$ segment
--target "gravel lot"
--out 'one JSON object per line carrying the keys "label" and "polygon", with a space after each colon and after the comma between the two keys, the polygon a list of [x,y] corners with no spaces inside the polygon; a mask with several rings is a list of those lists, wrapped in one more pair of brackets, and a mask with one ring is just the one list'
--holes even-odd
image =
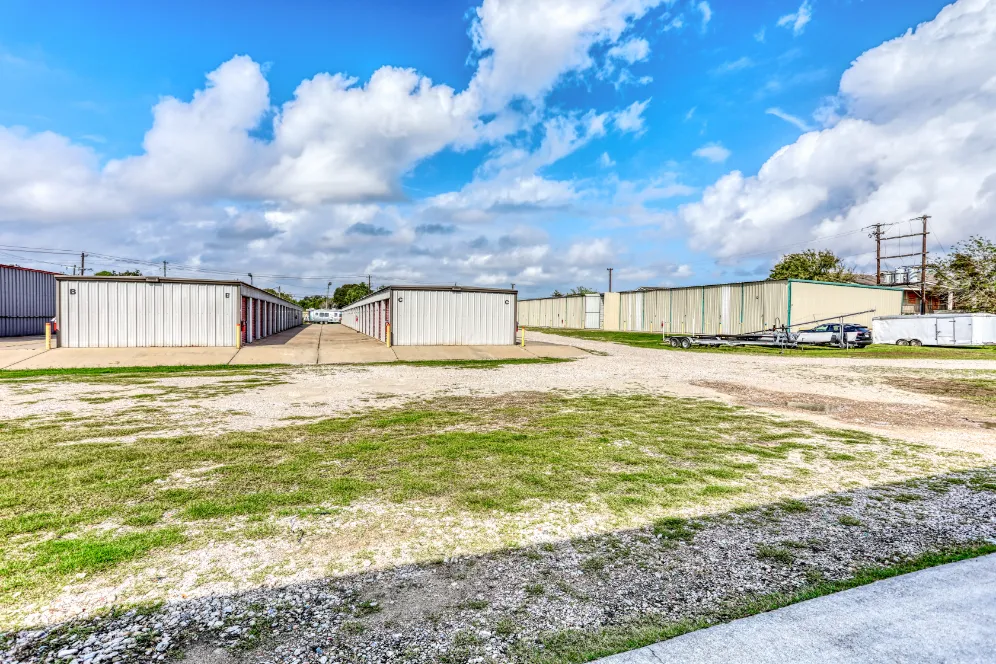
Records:
{"label": "gravel lot", "polygon": [[37,630],[8,635],[0,655],[0,662],[161,662],[182,652],[186,662],[502,662],[523,661],[556,645],[564,630],[594,630],[627,624],[651,616],[663,624],[698,618],[710,622],[720,619],[724,607],[751,596],[790,591],[820,579],[846,579],[858,568],[893,562],[940,548],[969,543],[996,542],[996,493],[993,474],[974,474],[910,483],[900,489],[851,491],[780,507],[771,507],[686,522],[678,530],[652,527],[477,557],[463,557],[428,565],[412,565],[343,578],[171,604],[149,612],[130,611],[109,619],[78,624],[75,630]]}
{"label": "gravel lot", "polygon": [[[256,430],[444,395],[492,395],[528,391],[604,393],[632,392],[713,398],[832,426],[845,426],[897,439],[980,454],[980,475],[939,478],[901,489],[865,489],[807,499],[808,511],[753,510],[697,521],[692,542],[657,537],[649,527],[609,532],[586,523],[587,537],[555,524],[534,523],[538,545],[429,564],[409,564],[325,579],[261,584],[257,590],[172,600],[160,608],[0,635],[0,662],[157,661],[185,654],[190,662],[521,661],[525,650],[541,651],[546,634],[566,629],[594,630],[654,614],[667,621],[713,616],[722,604],[749,594],[788,590],[819,577],[846,578],[854,569],[948,546],[996,539],[996,501],[991,474],[996,456],[992,415],[968,403],[898,389],[887,380],[894,375],[996,376],[996,363],[981,361],[909,361],[704,354],[649,350],[591,341],[568,340],[593,354],[571,363],[507,366],[484,370],[415,366],[311,367],[263,372],[274,382],[252,383],[237,375],[193,376],[131,381],[40,380],[24,383],[0,383],[0,420],[65,413],[106,416],[151,403],[163,411],[162,433]],[[224,546],[189,556],[216,560],[228,555]],[[562,337],[532,334],[531,340],[567,344]],[[113,605],[114,594],[86,600]],[[54,616],[74,615],[71,603]],[[843,525],[841,516],[854,518],[856,525]]]}

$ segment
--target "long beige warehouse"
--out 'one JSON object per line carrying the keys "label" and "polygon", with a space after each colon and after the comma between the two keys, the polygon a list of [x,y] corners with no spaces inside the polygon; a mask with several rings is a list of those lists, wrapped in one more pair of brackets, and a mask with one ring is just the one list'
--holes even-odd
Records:
{"label": "long beige warehouse", "polygon": [[[676,288],[658,288],[603,294],[600,299],[603,330],[654,332],[672,334],[744,334],[780,326],[800,327],[811,321],[846,315],[848,321],[870,326],[873,316],[900,315],[904,290],[898,288],[799,280],[768,280]],[[582,299],[567,297],[520,301],[518,322],[525,327],[556,327],[575,328],[590,327],[591,315],[581,313]]]}
{"label": "long beige warehouse", "polygon": [[511,345],[515,343],[516,327],[517,292],[513,290],[476,288],[455,286],[387,286],[342,309],[342,324],[388,344],[388,327],[390,323],[390,344],[400,346],[443,345]]}
{"label": "long beige warehouse", "polygon": [[[57,276],[58,344],[64,347],[224,347],[248,343],[302,324],[302,308],[243,282],[152,277]],[[241,329],[241,342],[236,334]]]}

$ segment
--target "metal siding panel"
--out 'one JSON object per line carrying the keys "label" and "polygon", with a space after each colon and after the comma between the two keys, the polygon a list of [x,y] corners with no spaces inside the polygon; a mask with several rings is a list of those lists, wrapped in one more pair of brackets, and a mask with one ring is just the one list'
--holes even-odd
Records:
{"label": "metal siding panel", "polygon": [[19,336],[44,334],[44,324],[56,315],[56,284],[54,275],[23,268],[0,266],[0,336]]}
{"label": "metal siding panel", "polygon": [[796,329],[807,322],[875,308],[875,312],[856,316],[848,316],[846,321],[869,326],[875,316],[901,315],[903,294],[901,290],[894,290],[837,285],[800,282],[792,282],[792,323]]}

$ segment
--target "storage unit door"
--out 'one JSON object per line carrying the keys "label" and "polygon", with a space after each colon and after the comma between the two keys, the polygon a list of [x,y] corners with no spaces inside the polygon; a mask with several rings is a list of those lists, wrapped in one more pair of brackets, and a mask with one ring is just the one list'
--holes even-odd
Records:
{"label": "storage unit door", "polygon": [[584,295],[585,314],[584,329],[599,329],[600,325],[601,296],[597,295]]}

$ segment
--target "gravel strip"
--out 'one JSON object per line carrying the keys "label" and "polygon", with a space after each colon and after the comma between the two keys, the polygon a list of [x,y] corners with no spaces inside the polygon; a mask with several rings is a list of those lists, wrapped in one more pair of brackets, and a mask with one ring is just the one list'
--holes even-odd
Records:
{"label": "gravel strip", "polygon": [[131,611],[105,618],[0,636],[0,662],[161,662],[185,653],[189,662],[512,662],[543,648],[544,636],[566,629],[591,631],[652,615],[669,622],[712,615],[727,603],[759,594],[793,590],[818,579],[846,579],[863,566],[891,563],[948,546],[996,541],[996,475],[990,470],[837,494],[652,528],[646,528],[525,549],[396,568],[352,577],[169,604],[146,612]]}

